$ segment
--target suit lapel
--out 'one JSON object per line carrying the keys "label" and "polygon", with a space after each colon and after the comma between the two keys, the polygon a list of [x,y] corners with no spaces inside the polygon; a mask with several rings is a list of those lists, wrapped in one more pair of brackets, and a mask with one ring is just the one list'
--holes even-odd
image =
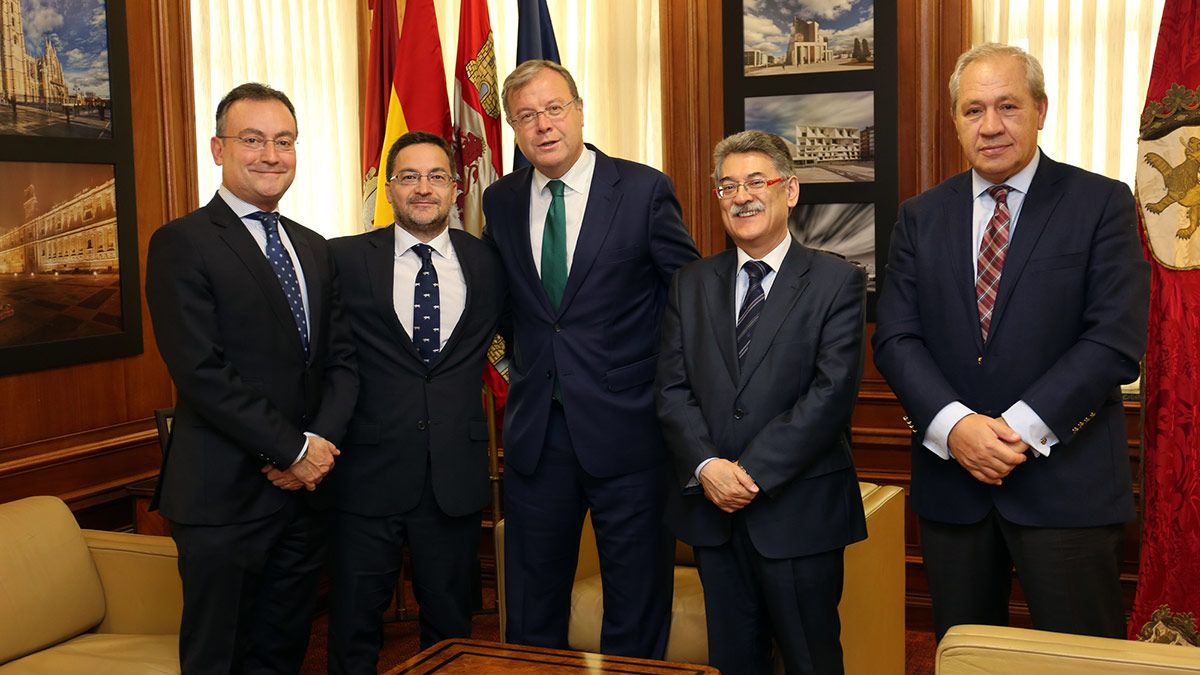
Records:
{"label": "suit lapel", "polygon": [[441,352],[437,361],[434,365],[434,369],[447,362],[448,356],[461,340],[465,324],[472,311],[473,292],[476,282],[474,259],[470,257],[467,247],[459,247],[456,242],[462,237],[471,237],[472,235],[452,228],[449,232],[451,245],[458,260],[464,279],[465,291],[463,312]]}
{"label": "suit lapel", "polygon": [[317,273],[317,265],[315,255],[306,237],[301,237],[295,223],[281,216],[280,223],[286,232],[298,259],[304,278],[308,301],[308,308],[307,312],[310,350],[308,355],[310,362],[316,353],[315,345],[319,344],[321,321],[317,320],[325,310],[323,306],[323,294],[320,289],[322,281]]}
{"label": "suit lapel", "polygon": [[990,334],[994,335],[1001,323],[1005,309],[1023,270],[1047,225],[1050,215],[1063,195],[1054,185],[1062,178],[1058,165],[1043,154],[1019,213],[1014,232],[1005,259],[993,313]]}
{"label": "suit lapel", "polygon": [[952,284],[961,298],[963,310],[968,318],[964,325],[973,327],[971,332],[978,351],[982,352],[983,348],[975,290],[975,269],[972,263],[976,258],[978,252],[972,250],[973,204],[971,173],[967,171],[955,177],[950,187],[958,194],[943,206],[942,226],[946,229],[943,239],[946,243],[944,259],[948,261],[951,272]]}
{"label": "suit lapel", "polygon": [[516,232],[511,240],[516,248],[515,259],[519,261],[522,276],[534,291],[534,295],[538,297],[545,312],[549,315],[554,316],[553,309],[545,292],[534,261],[530,233],[530,196],[532,185],[533,169],[530,167],[523,170],[524,175],[513,183],[509,211],[512,215],[510,222],[514,224]]}
{"label": "suit lapel", "polygon": [[582,285],[597,257],[606,239],[621,200],[621,194],[616,186],[620,179],[614,161],[593,147],[588,146],[595,154],[595,166],[579,234],[572,258],[571,266],[559,313],[564,313]]}
{"label": "suit lapel", "polygon": [[399,343],[419,363],[423,363],[418,351],[397,317],[394,298],[395,254],[395,225],[375,231],[368,235],[365,250],[365,261],[369,283],[377,312],[381,320],[389,329]]}
{"label": "suit lapel", "polygon": [[714,341],[718,346],[731,382],[738,382],[738,368],[736,350],[736,325],[734,313],[736,250],[730,249],[720,254],[722,257],[709,277],[705,280],[704,298],[710,325],[714,333]]}
{"label": "suit lapel", "polygon": [[738,394],[742,390],[764,358],[775,336],[794,305],[809,284],[806,275],[810,267],[812,252],[793,240],[781,268],[778,272],[769,294],[764,302],[761,315],[750,339],[749,349],[744,362],[738,382]]}
{"label": "suit lapel", "polygon": [[[219,236],[244,265],[265,297],[268,305],[282,327],[295,331],[297,326],[291,315],[291,310],[278,279],[257,243],[242,222],[218,194],[206,207],[213,224],[219,228]],[[303,350],[298,337],[296,343],[297,348]]]}

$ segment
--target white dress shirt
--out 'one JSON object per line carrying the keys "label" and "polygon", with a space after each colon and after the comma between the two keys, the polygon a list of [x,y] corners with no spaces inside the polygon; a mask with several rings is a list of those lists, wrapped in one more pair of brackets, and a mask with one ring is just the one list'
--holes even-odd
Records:
{"label": "white dress shirt", "polygon": [[[595,167],[595,152],[585,147],[576,163],[559,179],[565,184],[564,201],[566,220],[566,264],[568,275],[573,261],[573,255],[579,236]],[[530,237],[532,254],[535,267],[540,278],[541,268],[542,242],[546,218],[553,197],[547,185],[551,179],[534,168],[530,198]]]}
{"label": "white dress shirt", "polygon": [[[1045,422],[1023,401],[1017,401],[1001,415],[1006,423],[1038,454],[1048,457],[1052,446],[1058,443],[1058,439]],[[950,456],[948,437],[954,426],[965,417],[975,412],[959,401],[953,401],[938,412],[927,429],[922,444],[941,458],[949,460]],[[987,226],[997,204],[987,191],[993,184],[972,171],[973,208],[972,217],[972,254],[970,260],[971,269],[977,270],[977,258]],[[1018,222],[1020,211],[1040,161],[1040,149],[1027,166],[1003,183],[1011,188],[1005,199],[1010,216],[1009,231],[1009,242],[1013,238]]]}
{"label": "white dress shirt", "polygon": [[[773,283],[791,245],[792,239],[789,233],[777,246],[759,260],[766,263],[770,267],[770,271],[765,274],[761,282],[765,302],[771,290]],[[737,253],[737,270],[734,290],[735,296],[734,319],[735,323],[749,289],[750,280],[748,274],[744,268],[745,263],[756,259],[752,257],[739,247]],[[701,470],[710,462],[717,458],[711,457],[702,461],[694,471],[695,480],[689,483],[687,487],[697,484]]]}
{"label": "white dress shirt", "polygon": [[[466,290],[465,278],[447,228],[427,243],[433,250],[431,258],[438,280],[440,328],[438,332],[440,339],[439,349],[445,346],[465,310]],[[398,319],[409,336],[413,336],[413,313],[416,276],[422,266],[421,258],[411,247],[422,242],[410,233],[399,226],[394,226],[395,244],[393,285],[393,304]]]}

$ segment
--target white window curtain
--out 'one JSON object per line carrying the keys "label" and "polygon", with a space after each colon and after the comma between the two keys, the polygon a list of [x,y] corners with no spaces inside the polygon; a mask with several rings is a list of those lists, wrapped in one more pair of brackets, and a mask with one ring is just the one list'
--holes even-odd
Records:
{"label": "white window curtain", "polygon": [[973,0],[972,43],[999,42],[1022,47],[1042,61],[1050,107],[1040,142],[1048,156],[1127,182],[1132,188],[1137,164],[1137,136],[1164,0]]}
{"label": "white window curtain", "polygon": [[[662,168],[661,86],[660,46],[658,0],[548,0],[547,5],[550,12],[562,64],[572,73],[584,102],[585,125],[583,138],[608,154]],[[515,67],[518,20],[516,4],[513,0],[487,0],[496,49],[498,86]],[[453,94],[453,77],[458,41],[459,0],[435,0],[449,92]],[[502,133],[504,166],[506,171],[511,170],[514,141],[512,130],[505,122]]]}
{"label": "white window curtain", "polygon": [[267,84],[286,93],[296,107],[299,137],[296,179],[280,205],[281,213],[329,237],[357,232],[361,199],[356,4],[348,0],[314,2],[297,0],[191,0],[198,182],[202,202],[207,202],[220,183],[220,169],[211,162],[210,141],[215,132],[214,116],[217,103],[232,88],[249,80]]}

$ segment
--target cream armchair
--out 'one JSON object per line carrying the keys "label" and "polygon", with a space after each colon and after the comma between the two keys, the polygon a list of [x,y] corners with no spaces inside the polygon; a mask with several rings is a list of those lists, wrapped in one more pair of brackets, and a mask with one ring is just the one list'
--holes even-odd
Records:
{"label": "cream armchair", "polygon": [[961,625],[952,627],[939,644],[936,657],[936,674],[941,675],[1028,675],[1163,675],[1183,673],[1200,673],[1200,649],[1189,646],[1157,644],[998,626]]}
{"label": "cream armchair", "polygon": [[[901,488],[860,483],[868,530],[868,539],[850,546],[846,551],[844,589],[840,609],[845,666],[848,674],[879,675],[902,674],[905,666],[904,603],[904,497]],[[677,541],[672,620],[666,655],[668,661],[707,664],[707,640],[703,591],[690,547]],[[579,651],[598,652],[603,605],[595,540],[589,518],[584,526],[573,594],[568,637],[570,647]],[[503,520],[496,527],[497,574],[502,640],[504,635]]]}
{"label": "cream armchair", "polygon": [[0,675],[120,673],[124,675],[179,673],[178,642],[182,600],[175,545],[170,538],[86,530],[81,530],[67,506],[55,497],[31,497],[0,505],[0,644]]}

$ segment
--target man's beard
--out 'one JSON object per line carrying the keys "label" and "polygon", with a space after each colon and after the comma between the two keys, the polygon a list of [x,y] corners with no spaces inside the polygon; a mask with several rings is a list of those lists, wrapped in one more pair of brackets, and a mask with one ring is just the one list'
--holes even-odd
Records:
{"label": "man's beard", "polygon": [[416,234],[435,234],[447,227],[449,216],[448,210],[443,214],[435,216],[428,222],[422,222],[409,217],[402,212],[399,208],[393,207],[394,219],[397,225],[409,232]]}

